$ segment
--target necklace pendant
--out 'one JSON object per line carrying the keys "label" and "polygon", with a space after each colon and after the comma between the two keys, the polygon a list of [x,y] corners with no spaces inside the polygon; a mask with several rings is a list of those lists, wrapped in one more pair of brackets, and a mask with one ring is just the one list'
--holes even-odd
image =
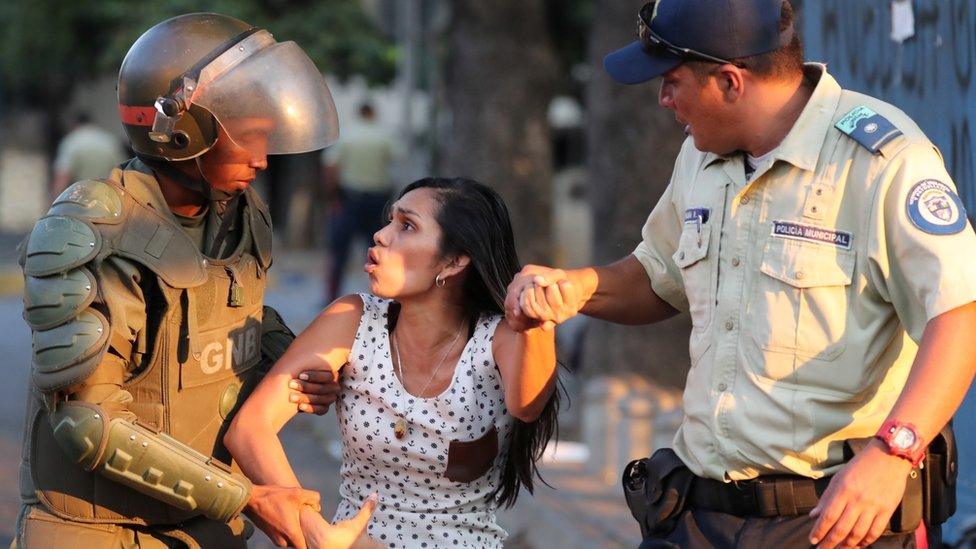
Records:
{"label": "necklace pendant", "polygon": [[407,432],[407,423],[404,418],[400,418],[396,423],[394,429],[394,434],[396,439],[401,440],[406,436]]}

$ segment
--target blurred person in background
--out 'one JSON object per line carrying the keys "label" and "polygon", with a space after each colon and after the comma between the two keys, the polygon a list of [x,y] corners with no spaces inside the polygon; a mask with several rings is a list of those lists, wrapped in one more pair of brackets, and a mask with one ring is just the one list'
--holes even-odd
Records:
{"label": "blurred person in background", "polygon": [[379,122],[373,105],[365,101],[358,108],[358,120],[343,132],[336,144],[323,152],[325,198],[330,203],[329,232],[329,242],[330,250],[326,284],[326,303],[330,303],[336,299],[340,290],[351,245],[358,238],[362,238],[367,246],[371,237],[383,224],[383,210],[392,195],[394,184],[389,170],[397,155],[396,142],[390,130]]}
{"label": "blurred person in background", "polygon": [[114,134],[92,123],[89,113],[82,112],[76,115],[71,128],[59,143],[53,168],[54,176],[51,188],[50,200],[56,197],[71,183],[85,179],[94,179],[104,177],[116,166],[122,162],[125,158],[122,144]]}
{"label": "blurred person in background", "polygon": [[661,76],[659,106],[672,111],[688,136],[676,160],[670,184],[650,214],[635,252],[611,265],[566,271],[528,265],[510,286],[506,306],[511,324],[559,323],[579,312],[623,324],[647,324],[690,310],[693,327],[690,337],[691,366],[683,399],[685,416],[670,448],[632,465],[625,474],[625,493],[646,538],[642,547],[862,547],[922,547],[940,544],[940,526],[955,510],[955,454],[949,422],[974,377],[976,354],[966,335],[976,331],[976,237],[938,150],[907,115],[881,100],[843,89],[822,64],[805,62],[790,3],[782,0],[660,0],[640,9],[637,41],[605,57],[605,68],[616,81],[635,85]]}
{"label": "blurred person in background", "polygon": [[[296,485],[274,486],[242,475],[220,440],[239,404],[294,338],[276,311],[262,303],[271,260],[272,228],[267,208],[250,185],[271,154],[291,154],[323,149],[339,132],[332,97],[319,70],[294,42],[276,42],[269,32],[233,18],[211,13],[183,15],[161,22],[144,33],[130,48],[119,71],[117,107],[135,156],[108,172],[70,185],[35,226],[21,251],[25,278],[24,317],[33,332],[32,365],[21,468],[22,509],[17,528],[17,546],[44,549],[67,543],[74,547],[244,547],[254,528],[239,516],[243,511],[278,544],[305,547],[298,520],[302,507],[318,508],[319,496]],[[372,505],[367,505],[358,517],[326,531],[334,547],[348,546],[364,528]],[[306,385],[322,399],[335,398],[325,385]]]}
{"label": "blurred person in background", "polygon": [[[500,548],[506,535],[494,517],[498,505],[513,506],[521,488],[532,492],[539,459],[555,429],[558,403],[554,333],[539,328],[517,333],[505,323],[503,313],[504,288],[519,266],[508,209],[496,191],[469,179],[426,178],[408,185],[392,206],[388,223],[376,233],[364,269],[369,274],[370,293],[347,295],[330,304],[298,338],[242,407],[226,436],[228,446],[248,475],[266,478],[275,484],[298,484],[276,433],[297,413],[286,401],[287,383],[303,370],[314,369],[341,375],[342,393],[336,408],[343,446],[339,505],[335,520],[351,519],[361,500],[378,491],[379,504],[367,530],[374,542],[392,547],[463,547]],[[310,547],[329,547],[316,541],[325,522],[311,509],[303,513],[303,525]]]}

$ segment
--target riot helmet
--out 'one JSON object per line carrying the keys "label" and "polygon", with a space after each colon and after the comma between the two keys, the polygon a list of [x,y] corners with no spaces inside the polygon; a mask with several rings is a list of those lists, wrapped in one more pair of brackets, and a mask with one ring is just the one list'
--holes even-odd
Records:
{"label": "riot helmet", "polygon": [[232,141],[256,154],[293,154],[325,148],[338,138],[338,120],[331,94],[322,75],[304,52],[293,42],[277,42],[269,32],[231,17],[210,13],[196,13],[171,18],[150,28],[133,44],[123,60],[118,79],[118,103],[124,128],[135,154],[145,159],[179,161],[197,158],[212,147],[218,136],[217,123],[223,128]]}

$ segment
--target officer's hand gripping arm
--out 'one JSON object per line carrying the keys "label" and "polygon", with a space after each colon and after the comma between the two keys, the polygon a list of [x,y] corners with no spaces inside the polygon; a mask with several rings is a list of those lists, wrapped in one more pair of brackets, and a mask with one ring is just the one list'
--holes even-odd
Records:
{"label": "officer's hand gripping arm", "polygon": [[[339,390],[339,384],[332,372],[326,371],[309,370],[301,373],[302,377],[291,380],[289,386],[295,391],[288,396],[300,412],[313,413],[320,415],[325,415],[337,398]],[[296,337],[284,322],[280,314],[273,308],[265,306],[263,315],[261,349],[261,362],[258,366],[262,376],[280,359]]]}

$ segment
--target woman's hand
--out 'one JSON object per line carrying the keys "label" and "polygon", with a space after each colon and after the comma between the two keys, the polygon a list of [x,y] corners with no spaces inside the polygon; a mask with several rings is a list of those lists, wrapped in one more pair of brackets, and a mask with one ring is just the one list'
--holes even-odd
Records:
{"label": "woman's hand", "polygon": [[350,519],[331,524],[326,521],[315,509],[309,506],[305,506],[300,513],[300,522],[308,549],[363,549],[383,546],[368,538],[366,534],[366,527],[377,504],[378,498],[377,494],[372,494],[364,503],[359,512]]}
{"label": "woman's hand", "polygon": [[505,307],[506,320],[512,329],[520,332],[540,326],[547,330],[552,330],[555,326],[576,315],[582,306],[584,301],[578,289],[563,270],[527,264],[508,286]]}
{"label": "woman's hand", "polygon": [[542,320],[542,329],[550,331],[556,326],[577,315],[583,304],[579,293],[571,281],[564,278],[552,280],[537,274],[533,279],[533,284],[524,288],[519,298],[519,307],[523,314],[533,319]]}
{"label": "woman's hand", "polygon": [[541,326],[546,319],[529,316],[522,308],[523,292],[534,285],[537,277],[541,277],[547,280],[551,279],[557,281],[565,278],[565,273],[561,270],[535,265],[526,265],[514,278],[507,288],[507,293],[505,301],[505,313],[507,322],[514,331],[520,332]]}

